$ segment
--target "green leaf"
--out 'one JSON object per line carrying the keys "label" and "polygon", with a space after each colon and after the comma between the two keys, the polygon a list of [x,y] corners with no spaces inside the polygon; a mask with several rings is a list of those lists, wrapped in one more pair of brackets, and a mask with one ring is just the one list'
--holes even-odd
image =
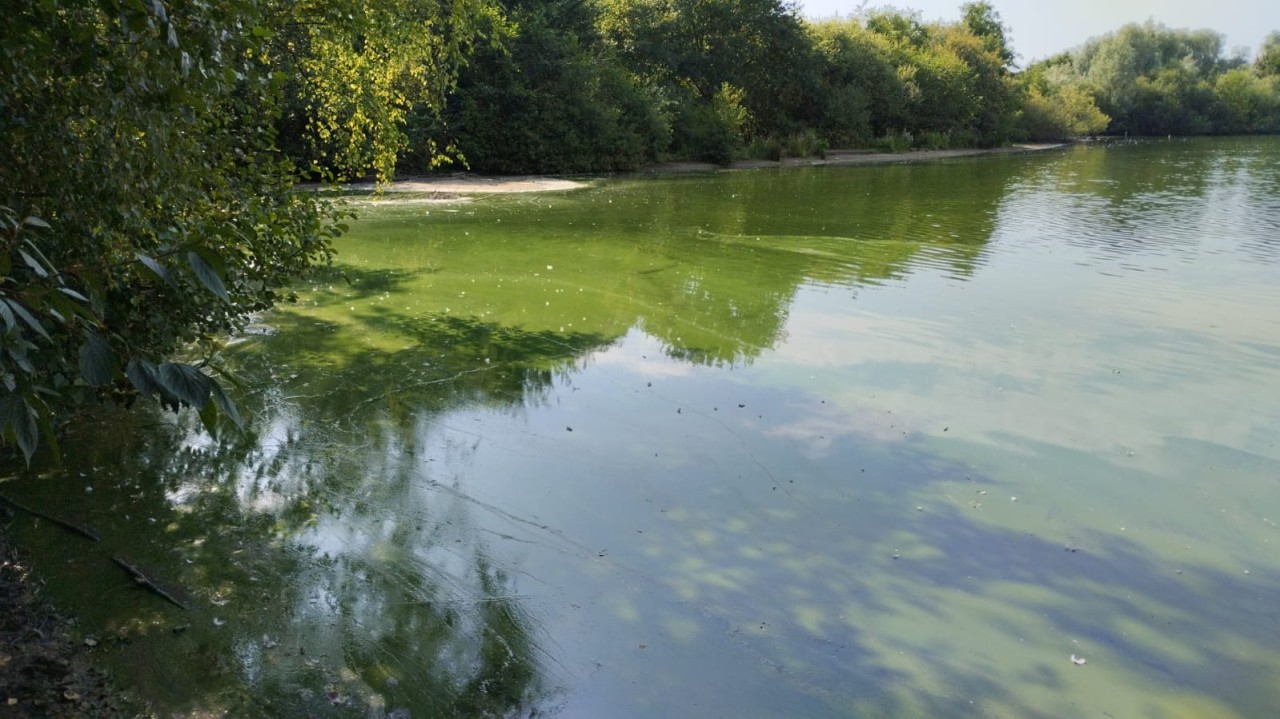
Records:
{"label": "green leaf", "polygon": [[0,319],[4,320],[6,333],[16,328],[17,324],[17,319],[13,312],[9,307],[6,301],[0,301]]}
{"label": "green leaf", "polygon": [[74,300],[70,297],[62,293],[50,293],[46,298],[50,314],[57,312],[65,318],[64,323],[69,323],[72,318],[80,318],[83,322],[83,326],[87,328],[96,327],[99,323],[97,317],[93,314],[89,305],[84,302]]}
{"label": "green leaf", "polygon": [[23,219],[23,224],[34,227],[46,229],[51,229],[51,226],[44,220],[35,216],[29,216]]}
{"label": "green leaf", "polygon": [[198,369],[186,364],[166,362],[161,364],[159,368],[159,381],[162,388],[188,406],[199,408],[203,407],[208,400],[210,395],[212,380]]}
{"label": "green leaf", "polygon": [[5,299],[2,301],[7,304],[32,330],[46,339],[51,341],[51,337],[40,322],[24,307],[15,300]]}
{"label": "green leaf", "polygon": [[86,334],[86,342],[81,346],[79,355],[80,371],[85,380],[92,386],[100,386],[110,383],[114,377],[115,371],[115,358],[109,343],[96,332],[89,330]]}
{"label": "green leaf", "polygon": [[34,258],[24,250],[18,249],[19,253],[22,257],[27,266],[41,278],[49,278],[49,272]]}
{"label": "green leaf", "polygon": [[27,348],[20,344],[16,344],[5,349],[14,363],[28,375],[34,375],[36,372],[35,367],[30,361],[27,356]]}
{"label": "green leaf", "polygon": [[211,400],[205,403],[200,409],[198,413],[202,423],[208,433],[215,436],[217,435],[217,419],[218,413],[217,404]]}
{"label": "green leaf", "polygon": [[82,294],[68,287],[60,287],[57,288],[59,292],[82,302],[88,303],[89,299]]}
{"label": "green leaf", "polygon": [[142,264],[160,279],[172,288],[180,291],[180,288],[165,267],[165,266],[154,259],[139,252],[136,256],[139,261]]}
{"label": "green leaf", "polygon": [[206,288],[225,302],[230,303],[230,298],[221,277],[208,262],[195,251],[190,251],[188,255],[188,262],[196,276]]}
{"label": "green leaf", "polygon": [[[57,271],[54,265],[35,243],[28,239],[24,239],[22,244],[26,246],[34,257],[36,262],[46,269],[50,273],[56,275]],[[29,265],[31,260],[27,259]],[[60,278],[58,283],[62,284]]]}
{"label": "green leaf", "polygon": [[104,288],[102,278],[95,273],[87,273],[80,276],[88,292],[90,308],[93,313],[96,317],[102,317],[105,315]]}
{"label": "green leaf", "polygon": [[14,439],[23,453],[28,465],[38,445],[38,430],[35,415],[25,399],[15,396],[9,396],[0,401],[0,425],[6,432],[11,431]]}
{"label": "green leaf", "polygon": [[159,379],[157,368],[152,362],[145,360],[131,359],[126,367],[126,375],[133,385],[145,398],[149,399],[163,391]]}
{"label": "green leaf", "polygon": [[219,385],[215,381],[212,385],[212,394],[213,398],[221,408],[224,414],[240,429],[244,430],[244,423],[236,407],[223,391]]}
{"label": "green leaf", "polygon": [[209,369],[219,377],[223,379],[233,387],[244,390],[244,382],[234,374],[218,364],[214,363],[209,365]]}

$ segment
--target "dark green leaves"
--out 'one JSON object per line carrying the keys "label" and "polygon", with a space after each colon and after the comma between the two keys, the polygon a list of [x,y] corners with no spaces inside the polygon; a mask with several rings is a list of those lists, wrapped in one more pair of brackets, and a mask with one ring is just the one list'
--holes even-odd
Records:
{"label": "dark green leaves", "polygon": [[47,340],[51,340],[51,337],[40,321],[34,316],[18,301],[7,298],[1,301],[15,314],[32,330]]}
{"label": "dark green leaves", "polygon": [[216,433],[216,420],[220,411],[238,428],[243,428],[243,421],[237,409],[216,380],[205,374],[197,367],[181,363],[165,362],[158,366],[150,361],[135,359],[129,362],[125,372],[130,382],[146,398],[157,398],[162,405],[174,409],[183,406],[197,408],[202,422],[211,433]]}
{"label": "dark green leaves", "polygon": [[[268,44],[298,18],[298,4],[281,0],[225,0],[215,3],[174,3],[163,0],[91,0],[87,2],[17,2],[0,25],[0,77],[4,78],[0,157],[5,176],[0,195],[0,444],[31,456],[39,442],[52,449],[59,422],[83,405],[127,397],[128,387],[173,409],[193,407],[211,427],[223,415],[238,425],[242,419],[205,367],[163,360],[209,355],[208,344],[236,330],[247,312],[265,308],[306,269],[329,258],[330,227],[340,214],[318,195],[294,192],[295,170],[279,156],[277,130],[284,82],[273,82]],[[344,13],[362,6],[343,0]]]}
{"label": "dark green leaves", "polygon": [[144,398],[151,399],[163,393],[156,366],[150,361],[138,359],[133,359],[128,362],[126,369],[126,376],[135,388]]}
{"label": "dark green leaves", "polygon": [[86,342],[80,347],[79,360],[80,371],[86,382],[92,386],[102,386],[111,382],[115,375],[115,358],[110,346],[97,332],[90,330],[86,334]]}
{"label": "dark green leaves", "polygon": [[[227,269],[224,261],[214,252],[206,248],[197,246],[186,252],[187,265],[198,282],[206,289],[225,303],[231,304],[231,298],[224,281]],[[136,253],[136,259],[152,274],[173,289],[182,291],[174,272],[156,259],[143,253]]]}
{"label": "dark green leaves", "polygon": [[185,405],[199,408],[204,406],[210,397],[211,379],[191,365],[167,362],[159,366],[158,376],[160,387],[169,394],[181,401]]}
{"label": "dark green leaves", "polygon": [[11,394],[0,398],[0,430],[5,438],[15,441],[29,462],[34,453],[38,443],[38,429],[36,413],[23,398]]}

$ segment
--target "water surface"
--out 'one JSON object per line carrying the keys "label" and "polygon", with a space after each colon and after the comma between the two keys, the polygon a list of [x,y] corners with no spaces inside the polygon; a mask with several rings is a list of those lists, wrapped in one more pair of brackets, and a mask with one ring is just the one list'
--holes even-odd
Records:
{"label": "water surface", "polygon": [[[246,386],[238,397],[252,429],[211,439],[194,419],[141,411],[104,417],[65,440],[67,463],[4,484],[7,495],[97,529],[98,545],[24,515],[12,524],[107,663],[167,714],[279,716],[852,717],[1259,717],[1280,704],[1280,551],[1280,143],[1273,139],[1156,142],[901,166],[798,169],[611,181],[570,193],[371,209],[340,244],[337,264],[225,353]],[[110,561],[116,555],[137,563],[190,600],[185,612],[142,590]]]}

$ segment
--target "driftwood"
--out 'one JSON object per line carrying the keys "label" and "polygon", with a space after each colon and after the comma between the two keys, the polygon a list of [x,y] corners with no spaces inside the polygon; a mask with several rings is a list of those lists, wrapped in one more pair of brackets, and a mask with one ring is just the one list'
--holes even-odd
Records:
{"label": "driftwood", "polygon": [[0,495],[0,500],[24,512],[46,520],[73,533],[87,538],[95,542],[100,541],[100,537],[93,531],[68,521],[63,520],[45,513],[26,506],[4,495]]}
{"label": "driftwood", "polygon": [[186,605],[163,588],[157,585],[145,572],[118,556],[114,556],[113,561],[131,575],[138,584],[180,608],[186,610]]}

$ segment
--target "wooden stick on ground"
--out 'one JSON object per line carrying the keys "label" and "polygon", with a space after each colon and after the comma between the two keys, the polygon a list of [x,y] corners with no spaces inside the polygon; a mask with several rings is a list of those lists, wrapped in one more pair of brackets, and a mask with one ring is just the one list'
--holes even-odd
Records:
{"label": "wooden stick on ground", "polygon": [[100,537],[93,531],[70,522],[58,518],[26,506],[4,495],[0,495],[1,500],[24,512],[46,520],[71,532],[82,536],[96,542],[100,541]]}
{"label": "wooden stick on ground", "polygon": [[167,591],[159,586],[141,570],[118,556],[114,556],[113,561],[131,575],[137,583],[166,600],[182,609],[186,610],[187,606]]}

